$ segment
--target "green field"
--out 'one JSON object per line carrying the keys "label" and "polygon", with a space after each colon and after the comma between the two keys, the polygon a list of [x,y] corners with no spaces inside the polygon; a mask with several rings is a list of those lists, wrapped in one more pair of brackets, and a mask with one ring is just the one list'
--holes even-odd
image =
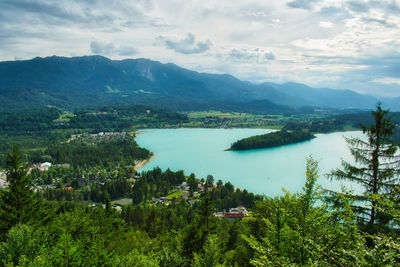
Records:
{"label": "green field", "polygon": [[179,191],[176,191],[166,196],[167,199],[170,200],[171,200],[176,197],[177,198],[184,194],[185,194],[185,192],[181,190],[177,190]]}
{"label": "green field", "polygon": [[115,204],[123,206],[124,205],[131,205],[132,203],[132,198],[122,198],[117,200],[111,201],[111,204]]}
{"label": "green field", "polygon": [[72,117],[73,119],[74,115],[73,113],[68,113],[66,112],[62,114],[61,113],[60,117],[53,121],[53,122],[58,123],[65,122],[69,122]]}
{"label": "green field", "polygon": [[279,116],[271,115],[267,115],[271,118],[265,118],[266,116],[264,115],[257,115],[245,113],[231,112],[224,112],[212,110],[208,111],[204,111],[192,112],[188,114],[188,117],[194,119],[204,118],[209,117],[228,118],[237,119],[252,119],[250,120],[259,119],[275,119],[272,117],[277,117]]}
{"label": "green field", "polygon": [[262,115],[245,113],[235,112],[225,112],[213,110],[203,111],[192,112],[187,114],[190,120],[190,122],[182,124],[183,127],[191,127],[226,128],[262,128],[277,129],[281,129],[285,123],[285,121],[292,117],[286,117],[282,115]]}

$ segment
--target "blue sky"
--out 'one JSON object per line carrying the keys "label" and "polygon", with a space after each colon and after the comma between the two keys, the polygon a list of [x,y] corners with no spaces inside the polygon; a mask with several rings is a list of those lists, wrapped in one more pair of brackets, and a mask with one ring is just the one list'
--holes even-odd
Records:
{"label": "blue sky", "polygon": [[250,1],[223,0],[207,1],[142,0],[128,1],[96,0],[77,1],[71,0],[0,0],[0,61],[28,59],[38,56],[75,56],[99,54],[114,59],[145,57],[166,63],[171,62],[187,68],[203,72],[232,74],[241,79],[256,82],[268,81],[281,83],[290,81],[303,83],[316,87],[329,87],[339,89],[349,89],[363,93],[388,96],[400,96],[400,0],[312,0]]}

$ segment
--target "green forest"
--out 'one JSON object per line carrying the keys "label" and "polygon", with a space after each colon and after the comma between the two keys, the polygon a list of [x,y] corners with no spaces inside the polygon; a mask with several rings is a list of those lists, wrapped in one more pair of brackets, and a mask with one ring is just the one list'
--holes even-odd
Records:
{"label": "green forest", "polygon": [[[54,158],[58,162],[90,165],[92,161],[102,161],[101,157],[116,157],[110,161],[116,162],[123,159],[131,160],[132,156],[124,152],[134,149],[139,150],[134,152],[137,158],[148,158],[148,153],[137,147],[133,139],[135,130],[139,128],[155,128],[179,125],[188,121],[187,115],[144,106],[115,106],[113,107],[100,107],[84,110],[67,111],[52,107],[45,108],[13,111],[0,111],[0,167],[5,167],[4,157],[16,144],[31,157],[30,163],[42,162]],[[100,139],[104,141],[107,133],[121,137],[117,140],[112,136],[114,142],[101,142],[89,135],[103,133]],[[125,147],[124,151],[110,155],[107,151],[114,152],[116,148]],[[82,157],[88,160],[84,164]],[[91,155],[92,159],[86,158]]]}
{"label": "green forest", "polygon": [[[1,132],[2,140],[14,140],[3,147],[4,155],[2,160],[8,187],[0,190],[0,266],[398,266],[400,262],[400,172],[397,142],[395,136],[397,127],[391,114],[379,105],[371,114],[372,120],[360,126],[368,139],[346,138],[357,165],[344,161],[342,167],[334,170],[329,174],[330,179],[357,182],[363,190],[362,195],[349,191],[328,191],[318,185],[318,162],[310,156],[305,160],[305,183],[302,190],[293,193],[283,189],[282,194],[276,197],[254,194],[210,175],[203,177],[178,171],[155,169],[140,173],[134,169],[135,164],[151,156],[151,152],[138,146],[134,139],[134,133],[118,122],[134,116],[143,119],[145,124],[161,124],[179,120],[186,120],[185,116],[173,113],[167,118],[145,108],[136,115],[123,115],[116,121],[104,119],[92,124],[83,122],[85,116],[108,115],[110,110],[71,115],[51,108],[40,117],[40,113],[13,115],[2,113],[1,122],[8,127]],[[244,206],[249,212],[239,216],[231,210]],[[47,170],[41,169],[39,162],[49,161],[54,164]],[[30,120],[42,121],[40,128]],[[73,117],[80,117],[81,124],[74,122]],[[32,134],[31,139],[22,139],[28,133]],[[302,130],[296,134],[310,133]],[[39,142],[30,144],[37,137]]]}
{"label": "green forest", "polygon": [[264,148],[268,148],[297,143],[310,140],[316,137],[307,131],[300,130],[292,131],[281,130],[279,131],[250,137],[239,140],[233,143],[229,149],[230,150],[246,150]]}

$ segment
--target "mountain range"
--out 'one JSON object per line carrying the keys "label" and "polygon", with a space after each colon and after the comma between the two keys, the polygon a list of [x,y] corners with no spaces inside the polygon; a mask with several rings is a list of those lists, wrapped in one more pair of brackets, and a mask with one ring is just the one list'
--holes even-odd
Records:
{"label": "mountain range", "polygon": [[[1,109],[29,108],[49,105],[64,108],[74,108],[104,105],[131,104],[142,104],[159,106],[177,110],[214,109],[229,109],[239,111],[274,112],[297,109],[305,106],[312,107],[373,109],[378,100],[375,96],[363,95],[350,90],[337,90],[326,88],[314,88],[298,83],[286,83],[282,84],[270,83],[254,84],[246,81],[242,81],[228,74],[217,74],[201,73],[183,68],[171,63],[163,64],[159,62],[141,58],[137,59],[111,60],[103,56],[61,57],[53,56],[42,58],[38,57],[30,60],[10,61],[0,62],[0,93]],[[400,110],[400,98],[381,98],[382,103],[393,110]]]}

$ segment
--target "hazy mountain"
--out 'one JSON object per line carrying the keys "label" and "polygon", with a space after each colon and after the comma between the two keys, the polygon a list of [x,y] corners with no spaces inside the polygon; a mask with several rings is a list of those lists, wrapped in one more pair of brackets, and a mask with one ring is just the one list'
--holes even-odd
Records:
{"label": "hazy mountain", "polygon": [[[73,107],[93,105],[140,103],[157,105],[177,109],[185,109],[222,108],[244,110],[252,109],[270,111],[285,110],[284,105],[292,107],[309,106],[316,106],[346,108],[372,108],[378,100],[371,96],[362,95],[349,90],[318,89],[295,83],[277,84],[272,83],[254,84],[240,80],[230,75],[223,75],[200,73],[182,68],[174,64],[165,64],[147,59],[111,60],[101,56],[88,56],[67,58],[54,56],[43,58],[35,58],[31,60],[0,62],[0,100],[5,104],[0,108],[8,108],[50,105],[68,107]],[[393,100],[390,104],[398,104]]]}
{"label": "hazy mountain", "polygon": [[[259,97],[266,97],[273,102],[293,106],[302,106],[306,105],[311,106],[334,107],[341,108],[354,108],[369,109],[375,106],[378,100],[378,99],[372,96],[360,94],[350,90],[336,90],[328,88],[314,88],[298,83],[286,83],[282,84],[264,83],[258,86],[257,95]],[[271,89],[275,91],[276,93],[271,93]],[[386,99],[381,99],[386,103]]]}

